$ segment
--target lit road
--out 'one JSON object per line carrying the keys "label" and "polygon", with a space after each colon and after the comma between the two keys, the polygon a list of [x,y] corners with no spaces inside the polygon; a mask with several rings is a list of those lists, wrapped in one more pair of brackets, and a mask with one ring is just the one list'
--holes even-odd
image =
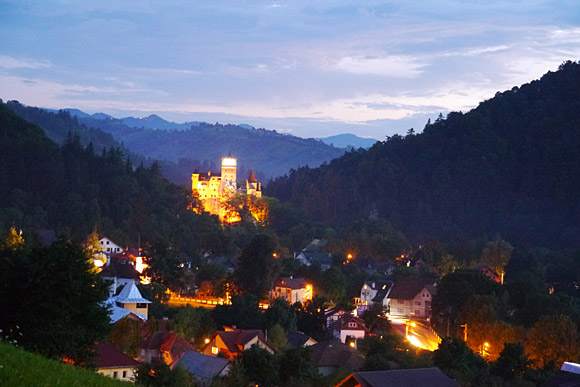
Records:
{"label": "lit road", "polygon": [[414,346],[425,350],[432,351],[436,350],[440,342],[440,338],[433,332],[429,326],[421,322],[403,319],[390,318],[392,326],[395,331],[403,336],[407,335],[407,341]]}
{"label": "lit road", "polygon": [[[187,305],[191,305],[193,307],[214,308],[218,305],[222,305],[225,304],[225,300],[222,298],[207,297],[201,298],[183,297],[176,294],[170,291],[168,291],[170,297],[166,304],[172,307],[182,307]],[[262,309],[267,309],[270,305],[267,303],[260,303],[259,306]]]}

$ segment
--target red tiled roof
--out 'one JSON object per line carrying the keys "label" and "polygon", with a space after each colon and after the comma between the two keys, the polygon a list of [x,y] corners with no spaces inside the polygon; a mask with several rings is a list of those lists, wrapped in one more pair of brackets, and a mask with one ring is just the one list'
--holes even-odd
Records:
{"label": "red tiled roof", "polygon": [[95,364],[99,369],[106,368],[113,368],[136,367],[141,364],[129,356],[118,350],[111,345],[104,342],[100,342],[96,344],[95,353],[96,355],[94,360]]}
{"label": "red tiled roof", "polygon": [[265,337],[261,330],[236,330],[232,331],[222,331],[216,332],[216,335],[220,337],[230,352],[235,353],[241,352],[246,344],[257,336],[263,341],[265,341]]}
{"label": "red tiled roof", "polygon": [[257,180],[254,173],[253,169],[251,169],[250,175],[248,179],[248,182],[252,183],[256,183],[257,181]]}

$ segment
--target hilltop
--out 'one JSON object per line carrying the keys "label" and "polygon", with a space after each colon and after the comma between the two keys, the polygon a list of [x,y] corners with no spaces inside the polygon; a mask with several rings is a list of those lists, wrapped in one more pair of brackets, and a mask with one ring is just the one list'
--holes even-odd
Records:
{"label": "hilltop", "polygon": [[556,72],[549,72],[540,79],[496,95],[468,113],[456,112],[427,125],[421,134],[395,135],[369,149],[350,152],[318,169],[302,168],[276,180],[267,187],[266,194],[294,203],[316,218],[334,224],[344,224],[363,219],[386,219],[417,243],[427,240],[455,241],[491,237],[498,234],[514,243],[529,246],[577,247],[580,236],[580,152],[580,63],[567,62]]}

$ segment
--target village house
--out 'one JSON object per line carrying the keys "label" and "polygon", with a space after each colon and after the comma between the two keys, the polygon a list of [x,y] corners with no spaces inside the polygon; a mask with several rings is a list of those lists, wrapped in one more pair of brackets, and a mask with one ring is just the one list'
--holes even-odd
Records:
{"label": "village house", "polygon": [[414,318],[430,320],[431,316],[431,309],[432,299],[436,292],[436,279],[428,278],[406,277],[401,277],[396,279],[387,297],[389,306],[389,316],[397,318]]}
{"label": "village house", "polygon": [[142,342],[139,349],[139,361],[150,363],[164,363],[173,368],[186,351],[194,351],[193,346],[183,338],[176,333],[171,331],[157,331],[147,336]]}
{"label": "village house", "polygon": [[241,330],[230,328],[226,328],[226,331],[218,331],[215,335],[204,348],[202,352],[207,355],[217,356],[219,355],[229,359],[232,359],[239,355],[244,351],[248,349],[253,345],[256,345],[266,350],[271,353],[275,352],[274,348],[266,342],[265,336],[261,330]]}
{"label": "village house", "polygon": [[291,277],[283,277],[279,278],[274,282],[274,286],[272,290],[272,299],[283,298],[291,304],[298,302],[303,303],[307,300],[311,300],[313,296],[313,292],[312,285],[306,283],[305,278],[295,278]]}
{"label": "village house", "polygon": [[342,343],[346,343],[347,337],[354,339],[363,339],[369,332],[365,326],[363,320],[357,317],[350,314],[345,314],[336,322],[332,326],[332,330],[333,336],[339,339]]}
{"label": "village house", "polygon": [[330,308],[326,310],[325,311],[326,326],[327,330],[329,330],[333,324],[346,314],[352,314],[343,308],[339,307],[333,307],[335,308]]}
{"label": "village house", "polygon": [[134,281],[132,281],[125,285],[118,295],[115,296],[111,299],[117,307],[122,308],[130,312],[132,312],[143,318],[146,321],[148,317],[148,306],[151,302],[142,296]]}
{"label": "village house", "polygon": [[94,363],[98,373],[105,376],[124,381],[133,381],[134,379],[136,369],[139,365],[139,362],[115,348],[110,344],[103,342],[98,342],[95,347],[95,354]]}
{"label": "village house", "polygon": [[388,308],[388,296],[394,284],[390,281],[365,281],[361,289],[361,293],[358,312],[359,315],[370,307],[373,303],[377,303],[383,306],[384,309]]}
{"label": "village house", "polygon": [[340,370],[357,371],[363,366],[364,360],[357,351],[344,344],[337,341],[324,341],[311,346],[312,361],[318,369],[319,373],[324,376],[328,376]]}
{"label": "village house", "polygon": [[501,281],[501,275],[484,263],[479,263],[475,268],[489,279],[495,282],[500,283]]}
{"label": "village house", "polygon": [[105,236],[102,236],[99,241],[100,249],[108,256],[109,256],[114,253],[121,253],[123,252],[123,248],[115,243],[110,239]]}

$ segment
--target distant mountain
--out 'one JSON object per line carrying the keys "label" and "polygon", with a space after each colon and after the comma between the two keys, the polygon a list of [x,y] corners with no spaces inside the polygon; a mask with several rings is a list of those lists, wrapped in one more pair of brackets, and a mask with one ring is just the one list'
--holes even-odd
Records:
{"label": "distant mountain", "polygon": [[146,117],[138,117],[140,118],[128,117],[119,119],[126,125],[133,128],[155,129],[168,130],[172,129],[175,130],[186,130],[190,128],[199,124],[198,122],[186,122],[181,124],[173,122],[167,121],[155,114],[153,114]]}
{"label": "distant mountain", "polygon": [[421,134],[395,135],[367,150],[353,151],[317,169],[302,168],[267,185],[266,194],[296,204],[315,218],[337,225],[364,219],[387,220],[417,244],[433,239],[441,241],[471,241],[481,238],[494,238],[497,234],[515,245],[577,248],[580,238],[580,63],[567,62],[556,72],[549,72],[538,80],[496,95],[468,113],[455,112],[426,126]]}
{"label": "distant mountain", "polygon": [[[248,125],[232,125],[210,124],[202,122],[193,122],[171,125],[190,125],[187,129],[175,126],[165,128],[174,130],[161,130],[146,128],[147,125],[159,127],[166,121],[157,116],[153,115],[145,118],[99,119],[92,117],[78,117],[79,122],[88,127],[98,128],[112,135],[119,141],[134,152],[153,159],[164,160],[183,165],[202,165],[217,173],[222,158],[230,153],[238,159],[238,174],[242,180],[253,168],[259,180],[263,181],[287,173],[292,169],[307,165],[311,167],[316,167],[344,154],[344,149],[336,148],[314,139],[305,139],[262,129],[255,129]],[[193,171],[183,169],[168,177],[174,181],[184,184],[188,183]]]}
{"label": "distant mountain", "polygon": [[341,134],[327,137],[323,138],[316,138],[321,141],[327,144],[339,148],[369,148],[375,144],[379,140],[367,138],[362,138],[355,135],[347,133],[348,134]]}

